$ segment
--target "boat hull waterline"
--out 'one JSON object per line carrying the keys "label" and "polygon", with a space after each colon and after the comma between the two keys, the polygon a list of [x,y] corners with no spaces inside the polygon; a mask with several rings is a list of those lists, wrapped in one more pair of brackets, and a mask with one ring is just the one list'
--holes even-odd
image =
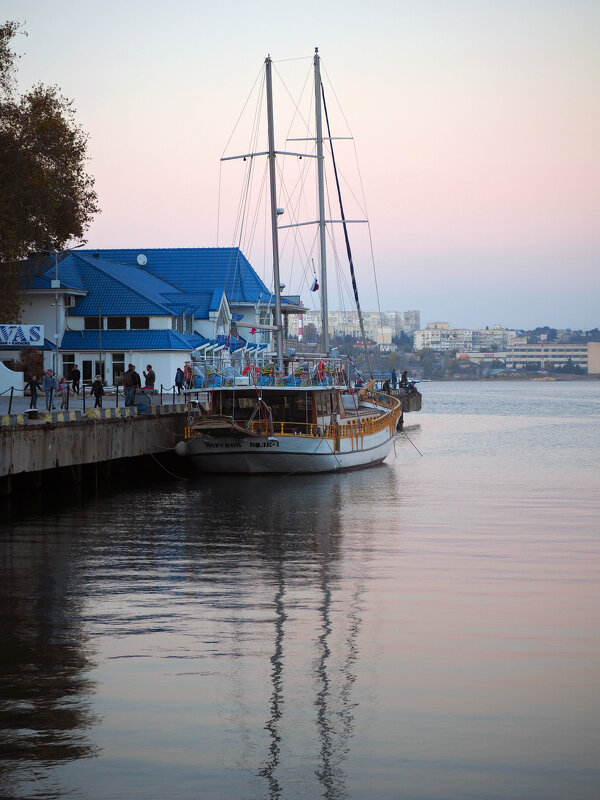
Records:
{"label": "boat hull waterline", "polygon": [[233,437],[195,437],[186,442],[186,453],[198,471],[222,473],[314,473],[356,469],[381,463],[389,454],[393,439],[388,430],[383,430],[368,437],[369,441],[358,447],[355,439],[341,440],[339,450],[335,450],[335,439],[286,436],[261,436],[244,439]]}

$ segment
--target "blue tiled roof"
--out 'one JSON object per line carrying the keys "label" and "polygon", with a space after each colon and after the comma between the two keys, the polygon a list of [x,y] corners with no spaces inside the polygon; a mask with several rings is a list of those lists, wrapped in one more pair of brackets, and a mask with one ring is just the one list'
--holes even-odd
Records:
{"label": "blue tiled roof", "polygon": [[80,250],[78,254],[93,257],[96,253],[102,260],[139,269],[137,262],[138,255],[143,254],[148,260],[140,272],[154,275],[184,293],[212,292],[219,287],[223,287],[229,302],[257,303],[259,299],[267,303],[270,292],[238,248],[179,248],[157,249],[135,248],[137,249],[124,249]]}
{"label": "blue tiled roof", "polygon": [[[165,300],[168,304],[173,314],[181,314],[186,313],[187,316],[192,315],[197,319],[208,319],[210,310],[213,310],[212,305],[214,293],[203,292],[205,293],[180,293],[169,295],[165,295]],[[216,311],[220,307],[220,303],[222,295],[222,289],[219,289],[219,299]]]}
{"label": "blue tiled roof", "polygon": [[[201,335],[188,335],[169,330],[102,330],[101,349],[105,351],[152,350],[176,350],[189,351],[206,341]],[[90,330],[83,331],[68,331],[64,334],[61,345],[61,351],[99,351],[99,340],[98,331]]]}
{"label": "blue tiled roof", "polygon": [[[23,286],[27,289],[51,289],[51,281],[55,279],[55,267],[53,255],[42,258],[33,256],[22,262],[23,274]],[[64,287],[80,291],[85,289],[82,283],[79,273],[70,256],[64,256],[59,262],[59,275],[61,282]]]}
{"label": "blue tiled roof", "polygon": [[74,315],[92,315],[98,313],[98,306],[101,302],[103,315],[170,315],[171,311],[165,303],[164,294],[173,292],[173,287],[163,281],[145,273],[138,267],[124,267],[102,259],[94,259],[79,253],[68,258],[76,262],[88,294],[77,303],[73,311]]}

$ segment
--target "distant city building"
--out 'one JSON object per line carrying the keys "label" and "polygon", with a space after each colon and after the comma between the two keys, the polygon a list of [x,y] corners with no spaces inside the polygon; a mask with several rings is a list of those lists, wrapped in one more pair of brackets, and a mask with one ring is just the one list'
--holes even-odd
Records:
{"label": "distant city building", "polygon": [[525,339],[514,343],[510,349],[505,351],[485,352],[464,351],[457,353],[457,358],[479,364],[483,364],[487,361],[499,360],[508,368],[520,369],[524,368],[544,370],[544,369],[562,367],[570,363],[594,375],[600,374],[600,342],[577,343],[543,342],[535,344],[528,344]]}
{"label": "distant city building", "polygon": [[[410,333],[414,330],[413,326],[419,324],[420,316],[420,311],[389,312],[363,311],[363,320],[366,336],[372,341],[379,345],[391,345],[392,339],[400,336],[401,332]],[[338,337],[349,336],[358,340],[362,337],[357,311],[329,311],[328,320],[330,335]],[[320,311],[311,311],[304,312],[301,317],[290,315],[289,322],[288,335],[292,337],[299,337],[308,325],[314,325],[317,332],[320,336],[322,327]]]}
{"label": "distant city building", "polygon": [[421,324],[420,321],[420,310],[411,310],[402,312],[402,331],[409,335],[420,329]]}
{"label": "distant city building", "polygon": [[503,328],[499,325],[484,329],[451,329],[448,322],[434,322],[428,324],[425,329],[415,331],[413,348],[415,352],[426,348],[442,352],[455,350],[463,352],[471,352],[497,350],[507,350],[516,337],[516,331]]}

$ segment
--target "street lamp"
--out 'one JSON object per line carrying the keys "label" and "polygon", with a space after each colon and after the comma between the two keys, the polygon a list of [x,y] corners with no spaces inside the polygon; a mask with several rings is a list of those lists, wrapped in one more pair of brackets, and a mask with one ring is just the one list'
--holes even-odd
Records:
{"label": "street lamp", "polygon": [[54,255],[55,263],[55,278],[51,283],[51,288],[55,289],[55,298],[54,302],[55,308],[55,349],[53,357],[54,375],[57,376],[58,372],[58,361],[60,333],[60,310],[59,297],[60,281],[58,275],[58,256],[64,253],[68,253],[77,248],[83,247],[85,243],[82,243],[73,247],[62,250],[52,249],[53,250],[41,249],[38,251]]}

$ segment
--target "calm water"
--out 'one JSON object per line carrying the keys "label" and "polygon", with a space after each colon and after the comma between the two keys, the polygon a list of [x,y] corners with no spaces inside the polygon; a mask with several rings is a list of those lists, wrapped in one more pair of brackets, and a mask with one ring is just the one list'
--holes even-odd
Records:
{"label": "calm water", "polygon": [[167,482],[148,491],[125,491],[18,520],[0,528],[1,613],[0,700],[0,798],[77,798],[83,800],[234,798],[344,798],[576,800],[600,796],[600,382],[504,384],[424,384],[424,412],[408,416],[407,430],[384,465],[357,473],[315,477],[199,478],[192,482]]}

